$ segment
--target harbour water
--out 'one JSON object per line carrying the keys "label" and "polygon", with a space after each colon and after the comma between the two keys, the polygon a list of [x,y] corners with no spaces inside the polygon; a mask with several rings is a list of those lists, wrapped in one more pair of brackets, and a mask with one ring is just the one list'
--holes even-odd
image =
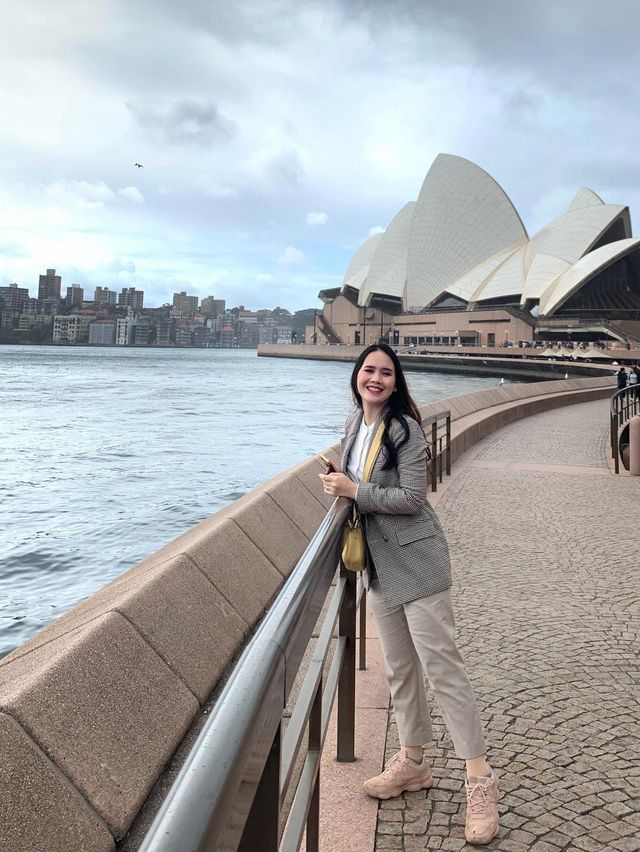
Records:
{"label": "harbour water", "polygon": [[[260,483],[338,440],[351,403],[348,380],[353,365],[346,363],[258,358],[254,350],[144,349],[0,346],[0,624],[0,658],[33,635],[37,630],[167,542]],[[411,390],[419,403],[495,386],[496,378],[417,373],[409,374]]]}

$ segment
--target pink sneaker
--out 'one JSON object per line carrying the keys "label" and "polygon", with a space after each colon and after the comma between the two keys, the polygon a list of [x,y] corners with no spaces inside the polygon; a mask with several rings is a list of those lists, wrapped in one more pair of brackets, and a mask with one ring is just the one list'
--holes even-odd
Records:
{"label": "pink sneaker", "polygon": [[465,833],[467,842],[476,845],[486,845],[498,834],[499,829],[498,802],[500,798],[498,779],[493,770],[490,777],[468,777],[465,782],[467,798],[467,807]]}
{"label": "pink sneaker", "polygon": [[416,791],[430,788],[433,783],[430,769],[424,757],[419,765],[399,752],[388,761],[383,772],[379,775],[365,781],[363,785],[364,790],[369,796],[384,800],[398,796],[405,791]]}

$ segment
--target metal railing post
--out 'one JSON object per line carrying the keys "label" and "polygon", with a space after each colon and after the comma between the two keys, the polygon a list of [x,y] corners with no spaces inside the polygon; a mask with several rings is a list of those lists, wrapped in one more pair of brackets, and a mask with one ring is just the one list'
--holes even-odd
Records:
{"label": "metal railing post", "polygon": [[432,479],[431,488],[432,492],[437,492],[438,461],[438,435],[437,437],[438,428],[437,419],[434,419],[431,425],[431,447]]}
{"label": "metal railing post", "polygon": [[254,799],[237,852],[254,852],[258,849],[268,852],[278,852],[280,836],[279,820],[280,808],[280,778],[281,756],[282,722],[277,727],[275,736]]}
{"label": "metal railing post", "polygon": [[359,663],[358,667],[361,671],[366,670],[366,627],[367,623],[366,600],[367,591],[363,588],[359,606],[359,639],[358,643],[359,653]]}
{"label": "metal railing post", "polygon": [[351,762],[355,760],[355,654],[356,632],[356,604],[357,574],[340,565],[340,575],[346,579],[345,597],[340,611],[339,622],[339,637],[346,641],[344,661],[341,669],[338,686],[337,731],[337,761],[342,762]]}
{"label": "metal railing post", "polygon": [[[309,810],[306,823],[306,852],[319,852],[320,836],[320,771],[318,771],[310,800]],[[322,747],[322,693],[323,681],[321,677],[318,685],[314,699],[309,719],[308,749],[309,753],[316,752],[320,754]]]}
{"label": "metal railing post", "polygon": [[445,427],[446,431],[446,475],[450,477],[451,471],[451,417],[450,413],[446,415],[446,423]]}

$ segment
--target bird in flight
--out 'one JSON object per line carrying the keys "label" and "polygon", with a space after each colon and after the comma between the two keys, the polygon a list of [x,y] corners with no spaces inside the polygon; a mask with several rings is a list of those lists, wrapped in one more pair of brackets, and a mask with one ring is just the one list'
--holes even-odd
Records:
{"label": "bird in flight", "polygon": [[135,164],[134,162],[134,166],[138,168],[142,168],[145,167],[141,164],[136,162]]}

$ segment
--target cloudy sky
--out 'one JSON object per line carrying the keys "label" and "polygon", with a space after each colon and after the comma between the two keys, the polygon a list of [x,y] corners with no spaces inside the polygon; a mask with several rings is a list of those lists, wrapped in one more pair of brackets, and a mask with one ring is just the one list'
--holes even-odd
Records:
{"label": "cloudy sky", "polygon": [[354,251],[371,231],[385,227],[405,202],[416,198],[429,166],[440,151],[468,157],[491,173],[511,197],[530,234],[561,212],[581,185],[588,185],[607,201],[630,204],[632,217],[640,207],[640,126],[637,35],[640,7],[634,0],[539,0],[534,4],[511,0],[99,0],[3,0],[0,51],[0,283],[18,282],[36,295],[38,273],[55,266],[64,284],[81,283],[91,298],[96,285],[141,287],[149,307],[170,301],[174,290],[226,299],[229,306],[302,308],[317,305],[317,291],[338,284]]}

